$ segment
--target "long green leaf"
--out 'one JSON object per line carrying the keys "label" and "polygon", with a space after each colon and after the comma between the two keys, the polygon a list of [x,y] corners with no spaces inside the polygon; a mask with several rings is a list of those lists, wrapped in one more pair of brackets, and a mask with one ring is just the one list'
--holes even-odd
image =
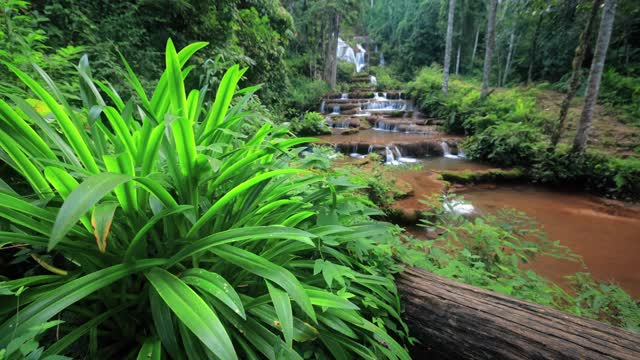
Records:
{"label": "long green leaf", "polygon": [[19,334],[37,325],[45,322],[69,306],[89,295],[97,290],[101,289],[126,276],[156,266],[161,266],[167,261],[163,259],[140,260],[132,265],[117,265],[94,272],[60,286],[40,297],[31,304],[24,308],[17,314],[0,325],[0,347],[6,346],[14,333]]}
{"label": "long green leaf", "polygon": [[45,89],[25,73],[12,65],[5,63],[5,65],[21,79],[41,100],[45,102],[54,115],[67,139],[77,155],[86,168],[93,173],[98,173],[99,169],[89,148],[85,142],[79,130],[66,113],[65,111]]}
{"label": "long green leaf", "polygon": [[166,271],[159,268],[155,268],[144,274],[163,300],[182,322],[187,327],[198,337],[203,344],[217,356],[223,359],[237,359],[233,345],[223,325],[209,306],[188,286],[178,278]]}
{"label": "long green leaf", "polygon": [[72,191],[61,207],[51,232],[48,250],[53,249],[58,242],[63,238],[82,216],[86,214],[94,205],[117,186],[133,179],[131,176],[111,173],[105,173],[103,174],[95,175],[88,178]]}
{"label": "long green leaf", "polygon": [[203,291],[216,297],[244,319],[246,319],[245,311],[240,298],[232,286],[220,275],[216,273],[197,268],[187,270],[182,274],[181,278],[185,283],[197,287]]}
{"label": "long green leaf", "polygon": [[284,268],[264,259],[257,255],[248,251],[229,245],[223,245],[209,249],[211,251],[225,260],[234,264],[249,272],[265,278],[272,281],[287,291],[289,295],[314,322],[317,322],[315,312],[308,296],[298,279],[290,272]]}
{"label": "long green leaf", "polygon": [[286,292],[278,288],[268,281],[265,281],[274,307],[279,321],[280,323],[278,327],[282,330],[287,346],[291,349],[293,340],[293,332],[294,322],[290,299]]}

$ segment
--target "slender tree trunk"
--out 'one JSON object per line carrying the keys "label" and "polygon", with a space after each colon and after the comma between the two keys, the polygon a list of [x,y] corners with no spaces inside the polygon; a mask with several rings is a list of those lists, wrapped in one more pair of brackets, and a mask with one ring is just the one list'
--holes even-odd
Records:
{"label": "slender tree trunk", "polygon": [[569,88],[567,94],[562,103],[559,117],[552,134],[551,139],[551,146],[553,150],[558,143],[562,135],[569,108],[573,99],[576,94],[580,84],[580,73],[588,45],[589,41],[591,38],[598,12],[603,0],[594,0],[592,6],[591,12],[584,29],[580,36],[578,45],[576,49],[572,64],[572,72],[569,83]]}
{"label": "slender tree trunk", "polygon": [[451,59],[452,46],[453,34],[453,29],[455,6],[456,0],[449,0],[448,18],[446,39],[445,54],[444,62],[443,79],[443,84],[442,89],[445,94],[448,92],[448,87],[449,75]]}
{"label": "slender tree trunk", "polygon": [[491,71],[491,65],[494,47],[495,47],[495,26],[496,20],[497,0],[490,0],[489,9],[486,40],[484,65],[483,72],[483,77],[481,93],[481,98],[485,98],[488,94],[489,87],[489,83]]}
{"label": "slender tree trunk", "polygon": [[536,27],[533,38],[529,58],[529,65],[528,70],[527,85],[531,84],[533,77],[533,72],[534,64],[536,59],[538,43],[540,32],[541,27],[544,16],[544,10],[541,10]]}
{"label": "slender tree trunk", "polygon": [[597,100],[602,74],[615,18],[616,0],[606,0],[593,59],[590,71],[590,80],[587,89],[584,106],[573,145],[573,152],[578,153],[583,153],[586,148],[587,142],[592,124],[593,111]]}
{"label": "slender tree trunk", "polygon": [[509,46],[507,56],[506,62],[505,69],[502,82],[503,86],[506,84],[508,77],[509,74],[511,69],[513,56],[514,49],[515,35],[515,28],[511,33],[509,42]]}
{"label": "slender tree trunk", "polygon": [[340,20],[340,13],[336,13],[332,16],[329,28],[329,37],[327,47],[324,76],[325,80],[330,86],[331,90],[335,90],[336,86],[337,68],[337,49],[339,32]]}
{"label": "slender tree trunk", "polygon": [[461,54],[461,43],[459,43],[458,46],[457,55],[456,64],[456,68],[455,72],[457,76],[459,73],[460,60]]}
{"label": "slender tree trunk", "polygon": [[480,26],[479,25],[476,32],[475,39],[472,54],[470,68],[471,69],[473,68],[475,60],[477,48],[479,37],[480,30]]}

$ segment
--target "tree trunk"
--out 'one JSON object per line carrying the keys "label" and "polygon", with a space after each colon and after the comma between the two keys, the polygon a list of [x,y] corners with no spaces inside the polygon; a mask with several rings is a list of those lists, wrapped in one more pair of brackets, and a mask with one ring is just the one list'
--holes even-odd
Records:
{"label": "tree trunk", "polygon": [[572,72],[569,83],[569,88],[566,96],[562,103],[559,118],[555,125],[551,138],[551,146],[553,150],[556,147],[562,135],[569,108],[573,99],[576,94],[580,84],[580,73],[588,45],[589,41],[591,38],[598,12],[603,0],[594,0],[592,6],[591,12],[584,29],[580,36],[578,45],[576,49],[572,64]]}
{"label": "tree trunk", "polygon": [[507,56],[505,68],[502,83],[504,87],[505,82],[506,83],[511,69],[514,49],[515,33],[515,28],[511,33],[509,42],[509,46]]}
{"label": "tree trunk", "polygon": [[412,355],[417,359],[613,359],[640,359],[640,335],[596,321],[563,313],[557,310],[492,292],[444,278],[425,271],[413,268],[407,269],[396,278],[397,286],[405,309],[404,316],[411,333],[420,343]]}
{"label": "tree trunk", "polygon": [[459,43],[458,46],[456,62],[456,68],[455,72],[457,76],[459,73],[460,60],[461,54],[461,43]]}
{"label": "tree trunk", "polygon": [[536,27],[533,38],[531,48],[529,59],[529,65],[528,72],[527,85],[531,84],[533,76],[533,70],[536,57],[537,53],[537,49],[540,32],[541,27],[544,16],[544,10],[541,10]]}
{"label": "tree trunk", "polygon": [[329,31],[329,37],[325,57],[325,66],[324,75],[325,81],[329,84],[332,91],[336,89],[337,65],[337,50],[340,21],[340,14],[336,13],[331,17],[330,25],[328,29]]}
{"label": "tree trunk", "polygon": [[476,32],[474,44],[472,54],[470,68],[471,69],[473,68],[475,60],[477,48],[479,37],[480,30],[480,26],[479,26]]}
{"label": "tree trunk", "polygon": [[616,0],[606,0],[599,31],[593,59],[590,71],[589,79],[584,106],[573,145],[573,152],[579,153],[583,153],[586,147],[589,134],[592,124],[593,111],[596,104],[607,51],[611,36],[615,16]]}
{"label": "tree trunk", "polygon": [[489,88],[489,83],[491,71],[491,65],[494,47],[495,45],[495,24],[496,20],[497,0],[490,0],[489,9],[487,31],[485,51],[485,56],[483,72],[483,77],[481,93],[481,98],[485,98],[488,94]]}
{"label": "tree trunk", "polygon": [[453,29],[455,6],[456,0],[449,0],[448,18],[446,40],[445,53],[443,75],[443,84],[442,89],[445,94],[448,92],[448,87],[449,75],[451,59],[452,46],[453,34]]}

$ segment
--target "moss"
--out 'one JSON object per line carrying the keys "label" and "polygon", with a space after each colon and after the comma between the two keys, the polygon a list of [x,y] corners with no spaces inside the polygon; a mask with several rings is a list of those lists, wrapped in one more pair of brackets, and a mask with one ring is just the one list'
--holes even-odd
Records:
{"label": "moss", "polygon": [[444,172],[440,174],[440,179],[453,184],[470,184],[493,183],[504,183],[525,181],[526,177],[522,169],[517,168],[509,170],[498,169],[483,171],[458,171]]}

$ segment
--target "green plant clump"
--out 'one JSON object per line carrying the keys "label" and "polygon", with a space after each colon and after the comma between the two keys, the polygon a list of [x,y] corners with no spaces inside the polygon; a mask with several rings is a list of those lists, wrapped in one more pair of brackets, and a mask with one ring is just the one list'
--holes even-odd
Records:
{"label": "green plant clump", "polygon": [[322,114],[315,112],[307,112],[300,118],[295,118],[291,123],[290,127],[292,132],[297,135],[306,136],[320,135],[327,134],[331,134],[331,129],[328,127]]}
{"label": "green plant clump", "polygon": [[372,221],[368,216],[380,213],[352,194],[359,187],[343,178],[330,177],[321,169],[298,166],[298,145],[311,141],[307,138],[288,138],[288,129],[265,124],[248,137],[239,131],[247,115],[243,107],[258,87],[235,89],[246,68],[231,67],[222,78],[213,103],[205,102],[207,88],[187,90],[184,80],[192,69],[186,62],[206,43],[194,43],[177,52],[170,39],[166,48],[166,69],[150,96],[125,61],[127,79],[135,98],[123,99],[105,82],[94,80],[86,63],[80,65],[82,109],[75,110],[43,71],[44,85],[10,64],[8,68],[49,108],[55,121],[49,124],[20,97],[12,105],[0,99],[0,145],[3,159],[30,184],[30,191],[18,193],[3,181],[0,186],[0,244],[14,250],[14,260],[0,281],[0,356],[6,359],[54,358],[58,355],[96,359],[161,358],[188,359],[282,359],[323,358],[410,359],[405,349],[396,339],[406,338],[407,330],[399,316],[399,299],[390,273],[398,270],[385,243],[393,240],[390,225]]}

